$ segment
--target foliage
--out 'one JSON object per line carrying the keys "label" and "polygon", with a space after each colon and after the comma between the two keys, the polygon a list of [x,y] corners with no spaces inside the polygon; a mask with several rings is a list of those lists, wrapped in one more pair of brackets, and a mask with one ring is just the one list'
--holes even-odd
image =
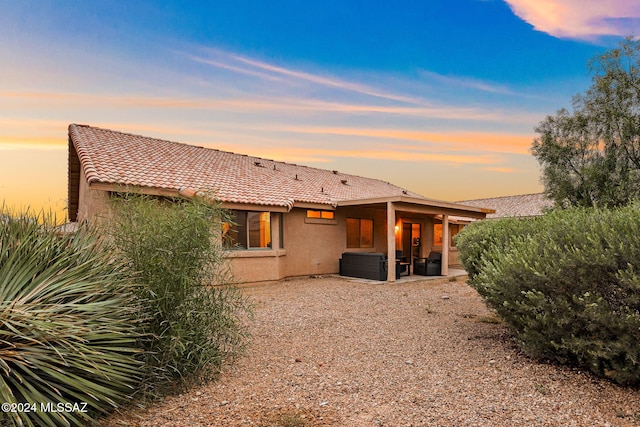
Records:
{"label": "foliage", "polygon": [[[139,363],[135,361],[138,335],[136,329],[138,313],[131,286],[124,271],[125,267],[114,258],[112,250],[85,229],[71,235],[59,235],[50,216],[30,214],[13,215],[3,208],[0,221],[0,402],[27,405],[30,411],[3,411],[4,421],[17,425],[87,425],[95,414],[109,412],[127,400],[138,381]],[[63,412],[52,411],[61,404]]]}
{"label": "foliage", "polygon": [[497,221],[493,220],[475,222],[470,224],[463,229],[464,233],[458,233],[454,238],[455,244],[459,252],[459,258],[471,280],[472,280],[481,272],[483,263],[486,262],[485,256],[491,248],[496,248],[503,251],[508,251],[511,240],[518,236],[528,235],[531,231],[531,227],[527,222],[537,220],[534,218],[520,219],[516,218],[505,218]]}
{"label": "foliage", "polygon": [[[523,228],[529,228],[527,232],[511,234],[508,226],[504,227],[504,235],[496,237],[503,223],[508,225],[508,221],[485,222],[460,234],[460,242],[465,242],[463,246],[477,250],[473,255],[465,254],[464,262],[476,268],[478,273],[469,281],[513,330],[517,341],[523,350],[533,356],[579,366],[623,384],[640,384],[640,211],[636,204],[615,210],[589,210],[582,208],[555,211],[533,221],[522,221]],[[482,230],[485,225],[495,243],[482,242]]]}
{"label": "foliage", "polygon": [[619,48],[610,50],[590,62],[590,68],[593,74],[593,83],[585,94],[574,97],[572,113],[564,109],[542,121],[536,129],[539,136],[533,143],[532,152],[542,166],[546,194],[560,207],[577,206],[589,206],[612,207],[624,205],[630,202],[640,200],[640,41],[629,38],[620,44]]}
{"label": "foliage", "polygon": [[162,199],[143,195],[123,194],[113,198],[111,219],[106,221],[107,229],[116,245],[128,261],[131,269],[137,272],[137,280],[142,286],[139,296],[145,303],[146,314],[150,320],[143,325],[148,337],[142,344],[145,350],[144,392],[152,395],[157,393],[159,387],[167,386],[176,380],[196,380],[211,369],[219,367],[225,358],[242,351],[248,337],[245,321],[252,308],[238,288],[231,284],[231,276],[225,262],[225,254],[221,245],[222,222],[226,214],[218,205],[200,200]]}

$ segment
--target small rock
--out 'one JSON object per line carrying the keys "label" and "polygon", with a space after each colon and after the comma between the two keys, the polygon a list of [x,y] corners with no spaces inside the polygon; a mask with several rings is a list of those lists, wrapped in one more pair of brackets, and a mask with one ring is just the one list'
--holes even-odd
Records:
{"label": "small rock", "polygon": [[448,295],[444,295],[440,298],[443,300],[449,300],[451,297]]}
{"label": "small rock", "polygon": [[295,362],[298,363],[302,362],[302,359],[298,358],[297,359],[296,357]]}

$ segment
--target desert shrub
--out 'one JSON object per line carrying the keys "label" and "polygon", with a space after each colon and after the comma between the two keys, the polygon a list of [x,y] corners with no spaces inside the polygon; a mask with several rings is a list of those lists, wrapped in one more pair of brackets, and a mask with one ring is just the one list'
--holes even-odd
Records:
{"label": "desert shrub", "polygon": [[0,424],[30,425],[88,425],[94,415],[109,412],[127,400],[139,380],[138,371],[140,363],[135,360],[139,335],[136,331],[138,314],[132,288],[125,272],[125,266],[117,261],[111,249],[85,229],[71,235],[59,235],[50,216],[27,213],[15,216],[3,208],[0,214],[0,403],[17,405],[6,407],[0,417]]}
{"label": "desert shrub", "polygon": [[640,212],[637,205],[614,210],[572,209],[550,213],[534,221],[522,222],[529,228],[528,232],[504,238],[508,246],[490,245],[481,258],[480,271],[470,283],[513,329],[515,337],[522,349],[533,356],[581,367],[622,384],[640,384]]}
{"label": "desert shrub", "polygon": [[501,251],[508,251],[510,243],[512,240],[520,236],[527,235],[532,232],[530,222],[537,220],[534,218],[518,219],[520,218],[503,218],[505,219],[480,221],[470,224],[454,237],[455,244],[459,251],[459,258],[470,278],[472,280],[481,272],[483,263],[486,261],[486,255],[491,248],[495,248]]}
{"label": "desert shrub", "polygon": [[199,200],[165,199],[142,195],[122,194],[112,199],[111,218],[105,222],[107,231],[136,274],[136,279],[141,285],[139,297],[144,303],[148,320],[143,326],[147,337],[142,344],[144,350],[144,377],[142,388],[148,398],[158,393],[161,388],[201,378],[206,374],[214,371],[226,360],[242,351],[248,337],[245,319],[251,312],[251,305],[232,280],[221,243],[222,222],[227,214],[217,204]]}

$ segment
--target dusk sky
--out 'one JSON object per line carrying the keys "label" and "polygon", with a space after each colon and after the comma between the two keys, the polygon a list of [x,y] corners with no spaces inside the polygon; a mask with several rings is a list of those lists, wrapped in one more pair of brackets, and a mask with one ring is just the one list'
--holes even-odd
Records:
{"label": "dusk sky", "polygon": [[529,151],[538,122],[561,108],[571,106],[571,98],[591,85],[586,62],[617,44],[625,36],[640,36],[640,0],[456,0],[386,1],[372,0],[172,1],[0,0],[0,197],[10,206],[50,207],[59,212],[67,203],[67,125],[78,123],[382,179],[429,197],[449,201],[541,192],[539,165]]}

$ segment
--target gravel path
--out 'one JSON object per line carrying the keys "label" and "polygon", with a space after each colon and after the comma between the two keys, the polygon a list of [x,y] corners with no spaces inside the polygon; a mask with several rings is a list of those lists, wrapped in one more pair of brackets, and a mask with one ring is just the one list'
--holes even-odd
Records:
{"label": "gravel path", "polygon": [[462,282],[424,281],[396,284],[360,283],[336,277],[298,279],[244,289],[257,304],[252,345],[247,355],[223,372],[220,380],[178,396],[170,397],[147,411],[117,416],[105,421],[104,426],[272,426],[291,427],[314,426],[492,426],[640,426],[640,390],[623,388],[571,369],[538,363],[525,357],[514,348],[505,327],[488,311],[475,291]]}

